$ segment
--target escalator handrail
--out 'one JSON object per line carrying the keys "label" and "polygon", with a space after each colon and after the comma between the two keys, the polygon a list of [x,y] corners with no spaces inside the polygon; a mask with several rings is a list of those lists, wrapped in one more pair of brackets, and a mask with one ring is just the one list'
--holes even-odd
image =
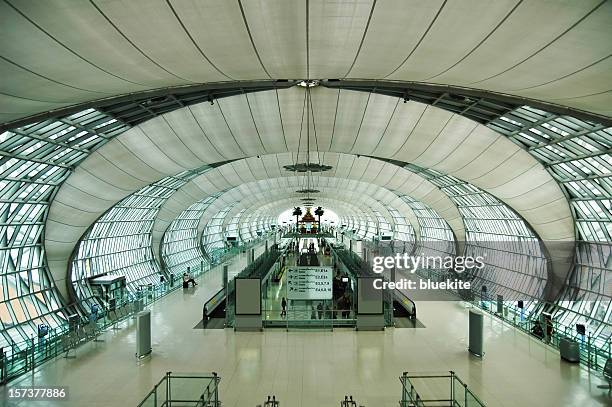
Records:
{"label": "escalator handrail", "polygon": [[[223,287],[218,291],[204,304],[203,308],[203,312],[204,316],[208,317],[214,310],[218,304],[222,302],[222,301],[225,297],[225,288]],[[210,304],[214,301],[216,301],[212,304]]]}

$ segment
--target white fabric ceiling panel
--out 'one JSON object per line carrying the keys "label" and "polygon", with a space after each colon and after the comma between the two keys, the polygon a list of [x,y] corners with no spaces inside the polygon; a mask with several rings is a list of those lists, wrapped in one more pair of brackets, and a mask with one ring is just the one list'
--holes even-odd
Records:
{"label": "white fabric ceiling panel", "polygon": [[2,94],[36,102],[15,107],[12,99],[0,98],[0,117],[15,119],[54,108],[148,89],[233,80],[331,78],[385,79],[455,85],[522,96],[605,114],[611,111],[610,70],[612,4],[595,0],[572,2],[501,0],[497,1],[467,0],[455,2],[400,0],[370,1],[264,1],[256,0],[191,2],[114,1],[68,2],[49,0],[44,2],[14,2],[0,5],[0,21]]}
{"label": "white fabric ceiling panel", "polygon": [[[217,168],[207,172],[214,173],[214,176],[204,174],[195,178],[186,184],[184,187],[193,183],[200,191],[201,196],[204,197],[212,194],[216,191],[225,190],[229,184],[223,177]],[[197,200],[198,195],[193,193]]]}
{"label": "white fabric ceiling panel", "polygon": [[[254,123],[251,110],[246,95],[217,100],[215,103],[219,108],[233,138],[235,138],[246,156],[265,154],[266,152],[257,128]],[[272,120],[275,120],[273,115]]]}
{"label": "white fabric ceiling panel", "polygon": [[[471,132],[469,136],[464,139],[449,155],[445,156],[443,160],[436,163],[435,168],[443,172],[455,175],[459,178],[462,178],[461,170],[473,163],[476,158],[479,162],[482,154],[489,148],[499,141],[503,136],[496,134],[489,129],[484,128],[481,130],[480,128]],[[479,168],[484,165],[491,165],[491,163],[484,161],[475,165]],[[508,147],[510,151],[514,151],[514,147],[509,142]],[[422,159],[419,164],[423,164]],[[480,170],[479,174],[483,173]]]}
{"label": "white fabric ceiling panel", "polygon": [[258,159],[246,160],[242,161],[242,160],[235,162],[236,167],[239,168],[239,171],[244,172],[245,168],[248,169],[248,174],[252,174],[253,178],[248,180],[260,179],[268,177],[264,163],[259,157]]}
{"label": "white fabric ceiling panel", "polygon": [[145,122],[140,125],[143,135],[151,140],[151,142],[173,162],[185,169],[199,167],[205,163],[199,157],[195,155],[169,125],[165,118],[157,123]]}
{"label": "white fabric ceiling panel", "polygon": [[[553,95],[564,96],[601,92],[603,84],[610,84],[610,62],[601,60],[610,56],[610,41],[602,40],[600,33],[610,29],[612,10],[612,3],[606,2],[589,15],[585,11],[592,9],[603,2],[596,0],[587,0],[550,10],[547,4],[535,1],[529,1],[519,8],[516,18],[512,18],[504,31],[496,32],[501,37],[497,49],[491,49],[481,61],[488,65],[492,62],[498,73],[503,71],[496,58],[491,58],[492,53],[503,49],[516,58],[510,66],[520,63],[507,72],[476,84],[488,87],[495,86],[506,92],[519,92],[529,97],[549,96]],[[517,38],[516,34],[520,24],[531,23],[538,30],[531,30]],[[532,87],[570,76],[571,80],[557,83],[553,86]],[[571,74],[590,68],[592,72],[583,72],[583,80]],[[458,71],[456,77],[464,75],[466,71]],[[456,80],[452,77],[442,79],[448,81]],[[558,37],[550,44],[551,37]],[[497,38],[493,38],[491,44],[495,44]],[[538,52],[533,58],[529,58],[534,52]],[[578,48],[584,52],[573,52]],[[508,46],[500,48],[501,44]],[[607,65],[608,72],[604,73]]]}
{"label": "white fabric ceiling panel", "polygon": [[171,131],[175,133],[189,150],[197,157],[206,157],[207,161],[214,162],[224,161],[225,157],[221,154],[211,142],[196,121],[190,107],[183,109],[179,109],[168,113],[165,117],[167,125],[170,127]]}
{"label": "white fabric ceiling panel", "polygon": [[[125,81],[120,81],[114,76],[89,63],[61,45],[54,41],[49,41],[49,37],[42,31],[38,29],[5,1],[0,6],[0,15],[2,15],[2,24],[0,24],[0,35],[3,39],[2,44],[2,56],[12,61],[20,61],[19,64],[25,71],[38,72],[45,69],[48,64],[53,66],[52,70],[46,73],[53,82],[61,84],[70,84],[67,88],[75,91],[82,96],[96,98],[125,92]],[[13,87],[19,87],[20,83],[11,80],[8,86]],[[31,94],[32,98],[41,97]],[[137,90],[144,89],[140,85]],[[44,86],[44,80],[40,84]],[[55,62],[53,65],[48,62]]]}
{"label": "white fabric ceiling panel", "polygon": [[[79,169],[101,181],[111,186],[118,185],[123,192],[129,192],[143,184],[152,182],[154,179],[141,178],[129,172],[115,166],[108,166],[108,162],[103,155],[94,152],[93,155],[98,155],[101,159],[90,160],[78,167]],[[86,177],[81,181],[83,182],[80,187],[86,190],[85,188],[92,188],[88,183],[92,180]],[[97,187],[94,183],[93,188]],[[95,192],[95,189],[89,191]]]}
{"label": "white fabric ceiling panel", "polygon": [[368,108],[363,116],[360,120],[358,133],[354,137],[354,145],[349,152],[359,154],[370,154],[376,149],[385,130],[395,110],[396,105],[400,103],[399,99],[391,98],[383,95],[375,94],[368,94]]}
{"label": "white fabric ceiling panel", "polygon": [[[412,162],[419,165],[425,164],[431,166],[437,166],[456,150],[455,149],[467,138],[470,137],[472,132],[479,128],[486,129],[478,124],[467,120],[458,115],[452,115],[451,119],[446,124],[439,134],[431,136],[430,145],[423,151],[414,157]],[[490,133],[483,131],[489,139],[492,137]],[[435,142],[439,139],[444,142]]]}
{"label": "white fabric ceiling panel", "polygon": [[347,156],[352,158],[352,163],[350,172],[353,178],[354,176],[356,180],[361,180],[368,168],[369,164],[371,160],[367,157]]}
{"label": "white fabric ceiling panel", "polygon": [[[228,78],[217,71],[204,57],[189,37],[166,2],[158,2],[155,7],[150,7],[150,0],[132,0],[128,2],[110,1],[96,3],[101,11],[144,54],[175,77],[177,81],[192,82],[223,81]],[[225,42],[216,46],[230,45]]]}
{"label": "white fabric ceiling panel", "polygon": [[[246,164],[244,160],[240,160],[237,162],[233,162],[219,167],[212,172],[211,177],[215,176],[213,174],[218,171],[226,182],[228,186],[236,185],[252,180],[250,169]],[[245,174],[242,176],[239,174]]]}
{"label": "white fabric ceiling panel", "polygon": [[[111,202],[116,202],[132,192],[132,188],[137,187],[133,177],[129,176],[125,173],[120,173],[120,177],[112,181],[99,178],[95,173],[92,173],[86,169],[90,167],[96,168],[94,160],[86,165],[82,165],[76,168],[73,174],[77,175],[73,178],[71,177],[65,182],[73,187],[82,191],[92,196],[102,196],[107,200]],[[80,203],[76,202],[74,204],[75,207],[81,207]],[[99,174],[103,177],[109,173]]]}
{"label": "white fabric ceiling panel", "polygon": [[[50,0],[42,2],[19,2],[18,7],[21,11],[48,33],[75,53],[101,69],[117,76],[117,83],[121,84],[124,88],[121,93],[140,90],[144,87],[153,88],[168,86],[185,82],[172,75],[142,53],[115,29],[95,7],[89,2],[66,2],[62,0]],[[48,60],[43,73],[53,78],[66,68],[56,56],[53,60]],[[54,42],[48,37],[42,44],[47,45]],[[31,26],[28,36],[32,30]]]}
{"label": "white fabric ceiling panel", "polygon": [[[425,80],[450,67],[471,51],[482,39],[486,37],[513,7],[517,2],[513,0],[488,1],[472,0],[464,0],[457,2],[447,2],[443,5],[439,14],[430,28],[424,35],[424,40],[413,49],[406,50],[405,55],[409,57],[397,71],[388,77],[392,79],[401,79],[409,77],[419,80]],[[422,21],[421,25],[425,28],[429,21]],[[452,47],[448,46],[452,42]]]}
{"label": "white fabric ceiling panel", "polygon": [[[378,160],[367,159],[367,167],[359,179],[365,182],[372,182],[375,180],[379,180],[380,175],[384,168],[387,168],[389,172],[391,168],[382,161]],[[357,158],[357,162],[362,161],[366,161],[366,159],[362,160],[363,156],[359,158]],[[383,178],[380,182],[384,185],[386,178]]]}
{"label": "white fabric ceiling panel", "polygon": [[[306,117],[302,115],[305,105],[305,93],[302,88],[298,88],[291,92],[279,91],[275,92],[278,97],[278,102],[280,114],[284,131],[285,139],[284,141],[288,147],[289,151],[298,151],[298,145],[301,147],[299,151],[303,151],[303,145],[300,146],[300,131],[302,127],[302,123],[306,123]],[[323,149],[324,145],[319,148]],[[305,136],[302,140],[306,140]],[[303,130],[306,131],[306,126]],[[319,133],[318,128],[316,133]]]}
{"label": "white fabric ceiling panel", "polygon": [[269,152],[276,152],[287,151],[286,139],[277,101],[276,92],[257,92],[244,95],[249,104],[254,124],[263,143],[264,151]]}
{"label": "white fabric ceiling panel", "polygon": [[[155,165],[150,165],[143,161],[139,155],[135,153],[124,145],[122,141],[115,143],[106,143],[104,147],[97,150],[92,154],[98,155],[104,160],[94,160],[96,165],[107,164],[115,161],[120,164],[119,169],[137,179],[150,183],[164,177],[164,173],[157,169]],[[96,171],[103,172],[106,170],[100,167]]]}
{"label": "white fabric ceiling panel", "polygon": [[[149,126],[150,131],[146,133],[139,127],[135,127],[130,130],[132,133],[130,137],[124,137],[116,138],[117,142],[120,142],[142,161],[149,166],[166,175],[175,174],[188,169],[188,167],[183,166],[180,160],[168,156],[153,140],[163,140],[163,135],[168,133],[162,131],[153,126]],[[106,153],[108,146],[113,143],[108,143],[101,147],[99,151]],[[113,160],[114,165],[121,165],[121,161],[117,160]],[[193,155],[190,153],[186,160],[193,159]],[[110,158],[109,154],[104,155]],[[168,143],[163,142],[164,145]]]}
{"label": "white fabric ceiling panel", "polygon": [[573,97],[566,97],[554,99],[554,102],[561,104],[565,104],[570,105],[578,109],[586,110],[590,110],[592,106],[601,106],[598,110],[598,112],[609,117],[612,117],[612,90],[607,90],[592,94],[584,94],[582,93]]}
{"label": "white fabric ceiling panel", "polygon": [[[406,137],[403,145],[392,157],[403,160],[407,162],[414,162],[429,147],[435,148],[437,139],[443,140],[440,135],[452,118],[453,114],[444,110],[428,107],[425,110],[423,114],[416,125]],[[450,138],[454,138],[454,134],[449,134]],[[455,123],[461,123],[458,119]]]}
{"label": "white fabric ceiling panel", "polygon": [[[75,208],[68,203],[58,203],[58,209],[62,210],[60,215],[54,218],[57,223],[62,229],[67,228],[71,230],[79,230],[83,228],[82,224],[87,224],[90,219],[87,212],[79,210],[75,210]],[[55,227],[53,231],[49,232],[49,236],[45,237],[61,242],[69,240],[64,238],[68,235],[64,235],[63,231],[55,231]]]}
{"label": "white fabric ceiling panel", "polygon": [[[316,91],[313,89],[310,96],[311,104],[311,115],[310,119],[316,123],[316,128],[312,129],[314,135],[316,129],[316,140],[315,147],[318,147],[319,151],[332,151],[332,144],[334,136],[334,124],[336,121],[336,111],[338,104],[339,95],[343,92],[339,90],[333,90],[331,94]],[[285,94],[283,92],[279,94]],[[303,120],[306,122],[306,118]]]}
{"label": "white fabric ceiling panel", "polygon": [[409,171],[407,171],[399,167],[397,167],[393,177],[385,182],[385,187],[393,191],[400,190],[405,184],[413,182],[413,179],[419,178],[419,176]]}
{"label": "white fabric ceiling panel", "polygon": [[[344,154],[340,154],[337,158],[337,167],[334,167],[335,171],[335,175],[341,178],[346,178],[351,171],[355,161],[355,156]],[[331,154],[326,154],[326,160],[333,160],[333,155]]]}
{"label": "white fabric ceiling panel", "polygon": [[282,170],[282,164],[279,163],[278,159],[279,155],[264,155],[258,160],[265,169],[266,176],[270,178],[274,178],[281,177],[285,170]]}
{"label": "white fabric ceiling panel", "polygon": [[398,172],[399,171],[399,167],[391,166],[382,166],[382,167],[378,175],[378,179],[380,180],[382,186],[387,187],[389,183],[392,179]]}
{"label": "white fabric ceiling panel", "polygon": [[377,2],[376,7],[367,34],[364,39],[360,55],[357,59],[354,67],[349,77],[362,78],[384,78],[395,69],[400,66],[410,51],[416,47],[427,28],[427,24],[434,19],[440,8],[442,0],[421,1],[417,0],[387,0]]}
{"label": "white fabric ceiling panel", "polygon": [[257,0],[255,1],[242,1],[243,9],[250,28],[255,46],[267,70],[267,75],[273,78],[308,78],[307,69],[306,30],[306,3],[299,0]]}
{"label": "white fabric ceiling panel", "polygon": [[356,92],[347,92],[341,91],[335,118],[334,122],[329,124],[334,124],[343,123],[343,125],[333,127],[333,137],[331,151],[340,152],[349,152],[354,146],[357,134],[359,130],[359,126],[365,110],[368,105],[368,93]]}
{"label": "white fabric ceiling panel", "polygon": [[310,73],[309,78],[342,78],[347,75],[358,52],[362,38],[367,26],[372,6],[372,1],[365,1],[349,2],[341,0],[311,0],[309,12],[309,29]]}
{"label": "white fabric ceiling panel", "polygon": [[372,151],[370,155],[385,157],[391,157],[396,154],[398,150],[402,148],[406,140],[412,132],[429,106],[418,103],[400,103],[383,133],[378,146]]}
{"label": "white fabric ceiling panel", "polygon": [[233,2],[225,0],[208,0],[206,1],[175,1],[171,2],[178,16],[195,42],[204,52],[207,58],[214,63],[218,70],[229,78],[244,79],[250,79],[263,78],[267,76],[258,61],[257,56],[250,42],[247,29],[244,25],[240,10],[239,2]]}
{"label": "white fabric ceiling panel", "polygon": [[[11,77],[11,80],[2,80],[2,92],[12,98],[1,100],[7,104],[1,106],[3,114],[17,109],[11,105],[15,98],[22,100],[21,107],[29,106],[24,103],[30,101],[32,108],[38,108],[39,110],[25,110],[22,115],[14,115],[9,118],[22,117],[40,110],[44,111],[48,108],[69,105],[83,100],[92,99],[96,99],[109,95],[107,94],[80,88],[70,85],[66,85],[51,78],[47,78],[32,74],[28,66],[18,65],[4,59],[0,58],[0,71],[5,79]],[[12,38],[2,36],[2,49],[4,48],[7,38]],[[44,94],[40,92],[41,88],[45,90]],[[0,28],[4,25],[0,23]]]}
{"label": "white fabric ceiling panel", "polygon": [[[30,112],[35,111],[42,110],[47,108],[52,109],[58,108],[66,104],[61,102],[46,101],[32,100],[20,98],[5,94],[0,94],[0,107],[2,107],[2,111],[0,111],[0,123],[9,121],[15,117],[23,116],[27,116]],[[0,72],[4,72],[3,66],[4,62],[1,58],[0,61]],[[35,87],[33,81],[31,84]]]}
{"label": "white fabric ceiling panel", "polygon": [[233,159],[245,156],[241,146],[237,142],[227,125],[224,119],[218,103],[211,104],[209,103],[201,103],[190,107],[194,116],[202,130],[215,148],[226,160]]}
{"label": "white fabric ceiling panel", "polygon": [[[98,217],[100,213],[105,211],[110,206],[114,205],[116,202],[113,197],[101,197],[93,195],[69,184],[65,183],[62,187],[62,194],[54,199],[54,203],[51,207],[49,217],[53,212],[53,218],[61,219],[65,216],[74,216],[74,212],[77,210],[87,213],[92,213],[94,217]],[[78,204],[82,202],[88,202],[86,207]],[[67,208],[61,208],[62,205],[69,207]],[[46,230],[46,235],[50,232]]]}

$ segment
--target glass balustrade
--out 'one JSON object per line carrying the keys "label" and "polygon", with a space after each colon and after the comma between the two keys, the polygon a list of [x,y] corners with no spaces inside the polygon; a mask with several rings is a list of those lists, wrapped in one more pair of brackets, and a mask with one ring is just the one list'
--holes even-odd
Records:
{"label": "glass balustrade", "polygon": [[138,406],[139,407],[193,406],[210,407],[221,407],[221,402],[219,396],[219,387],[220,377],[214,372],[210,375],[206,375],[187,373],[176,373],[168,372],[153,388]]}
{"label": "glass balustrade", "polygon": [[400,403],[400,407],[431,407],[435,406],[470,407],[485,407],[485,404],[476,397],[473,392],[469,390],[467,386],[452,370],[448,372],[439,374],[435,373],[413,374],[406,372],[399,378],[402,386],[402,391]]}
{"label": "glass balustrade", "polygon": [[[101,307],[93,319],[91,315],[79,315],[77,325],[71,329],[66,325],[55,328],[50,328],[45,336],[41,338],[32,338],[24,341],[11,343],[10,347],[0,349],[0,382],[4,383],[25,373],[32,370],[44,362],[61,355],[67,355],[72,350],[84,343],[96,340],[103,331],[112,328],[117,328],[119,323],[126,320],[161,298],[181,287],[180,281],[176,279],[172,285],[168,281],[154,285],[150,284],[142,286],[132,294],[128,294],[124,297],[116,299],[114,307]],[[213,264],[204,264],[202,269],[196,267],[191,269],[192,275],[198,276],[216,266],[228,261],[235,256],[261,243],[262,238],[245,245],[231,248]],[[83,300],[82,305],[72,304],[69,309],[90,309],[90,303]]]}

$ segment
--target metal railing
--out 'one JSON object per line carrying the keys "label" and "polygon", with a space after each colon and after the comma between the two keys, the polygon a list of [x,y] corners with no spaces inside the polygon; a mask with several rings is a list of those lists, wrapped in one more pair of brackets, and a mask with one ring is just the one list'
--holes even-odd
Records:
{"label": "metal railing", "polygon": [[177,406],[208,407],[221,407],[221,402],[219,396],[219,387],[220,377],[214,372],[210,375],[204,375],[184,373],[177,373],[167,372],[165,376],[157,383],[137,407],[166,407]]}
{"label": "metal railing", "polygon": [[[497,312],[497,298],[490,294],[485,294],[472,290],[458,293],[464,301],[498,318],[511,326],[537,338],[552,347],[558,350],[560,341],[564,339],[577,342],[580,350],[580,363],[596,372],[602,372],[607,360],[612,358],[612,337],[605,340],[593,337],[589,332],[583,335],[578,334],[576,327],[563,324],[552,318],[547,326],[540,318],[542,309],[554,309],[556,305],[538,300],[536,308],[530,311],[519,308],[514,302],[503,301],[502,312]],[[448,277],[455,277],[445,271],[433,270],[417,270],[417,274],[422,277],[429,278],[433,277],[443,280]],[[542,330],[540,335],[536,329],[538,324]]]}
{"label": "metal railing", "polygon": [[181,285],[170,286],[168,282],[153,286],[149,286],[126,299],[117,303],[114,308],[101,308],[95,318],[88,319],[84,316],[80,316],[77,324],[71,328],[67,325],[49,329],[48,334],[41,338],[32,337],[26,341],[12,344],[10,352],[3,352],[0,356],[0,375],[1,383],[5,383],[35,368],[45,362],[63,354],[67,357],[75,357],[68,355],[70,351],[89,341],[102,341],[97,339],[104,330],[111,328],[117,328],[118,324],[133,316],[147,306],[177,289]]}
{"label": "metal railing", "polygon": [[268,272],[273,266],[280,256],[282,252],[279,248],[273,245],[269,250],[265,251],[239,273],[232,280],[228,282],[227,293],[225,293],[226,307],[226,312],[225,327],[234,327],[235,316],[234,291],[235,287],[234,280],[236,278],[248,277],[253,278],[262,278],[266,276]]}
{"label": "metal railing", "polygon": [[[141,286],[139,290],[117,301],[115,308],[101,307],[94,321],[89,316],[80,315],[78,325],[70,330],[68,324],[49,329],[47,334],[42,338],[31,337],[28,341],[13,342],[8,349],[0,349],[0,383],[5,383],[30,371],[45,362],[63,354],[67,357],[75,357],[69,355],[70,351],[77,349],[81,345],[90,341],[98,341],[99,334],[110,328],[116,329],[119,323],[128,319],[152,303],[182,287],[180,280],[176,280],[172,286],[168,281],[155,285],[149,285]],[[228,256],[224,256],[214,263],[206,265],[204,269],[194,270],[194,275],[198,276],[231,257],[260,242],[265,237],[246,245],[235,247],[228,251]],[[89,304],[83,300],[83,309],[89,309]]]}
{"label": "metal railing", "polygon": [[602,371],[607,360],[612,358],[612,339],[597,343],[590,333],[579,335],[575,328],[561,323],[553,319],[547,323],[541,320],[539,313],[529,313],[508,302],[503,302],[502,312],[497,312],[496,300],[486,297],[464,300],[514,327],[538,339],[554,348],[559,350],[560,341],[564,339],[577,342],[580,350],[580,362],[589,368],[598,371]]}
{"label": "metal railing", "polygon": [[280,402],[277,400],[275,395],[271,395],[273,396],[267,396],[267,400],[265,401],[263,405],[259,405],[256,407],[278,407],[280,406]]}
{"label": "metal railing", "polygon": [[341,400],[340,407],[341,407],[364,407],[360,405],[358,406],[358,404],[356,400],[354,400],[352,395],[348,396],[345,396],[343,400]]}
{"label": "metal railing", "polygon": [[406,371],[399,378],[402,385],[402,393],[399,405],[401,407],[485,407],[485,404],[481,401],[469,390],[467,386],[452,370],[447,373],[441,374],[410,374]]}

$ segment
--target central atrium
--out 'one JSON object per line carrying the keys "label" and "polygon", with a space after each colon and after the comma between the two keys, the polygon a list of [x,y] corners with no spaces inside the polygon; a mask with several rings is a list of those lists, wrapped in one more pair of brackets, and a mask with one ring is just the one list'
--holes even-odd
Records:
{"label": "central atrium", "polygon": [[0,10],[0,406],[43,406],[356,407],[611,406],[612,400],[612,1],[480,0],[81,0],[4,0]]}

